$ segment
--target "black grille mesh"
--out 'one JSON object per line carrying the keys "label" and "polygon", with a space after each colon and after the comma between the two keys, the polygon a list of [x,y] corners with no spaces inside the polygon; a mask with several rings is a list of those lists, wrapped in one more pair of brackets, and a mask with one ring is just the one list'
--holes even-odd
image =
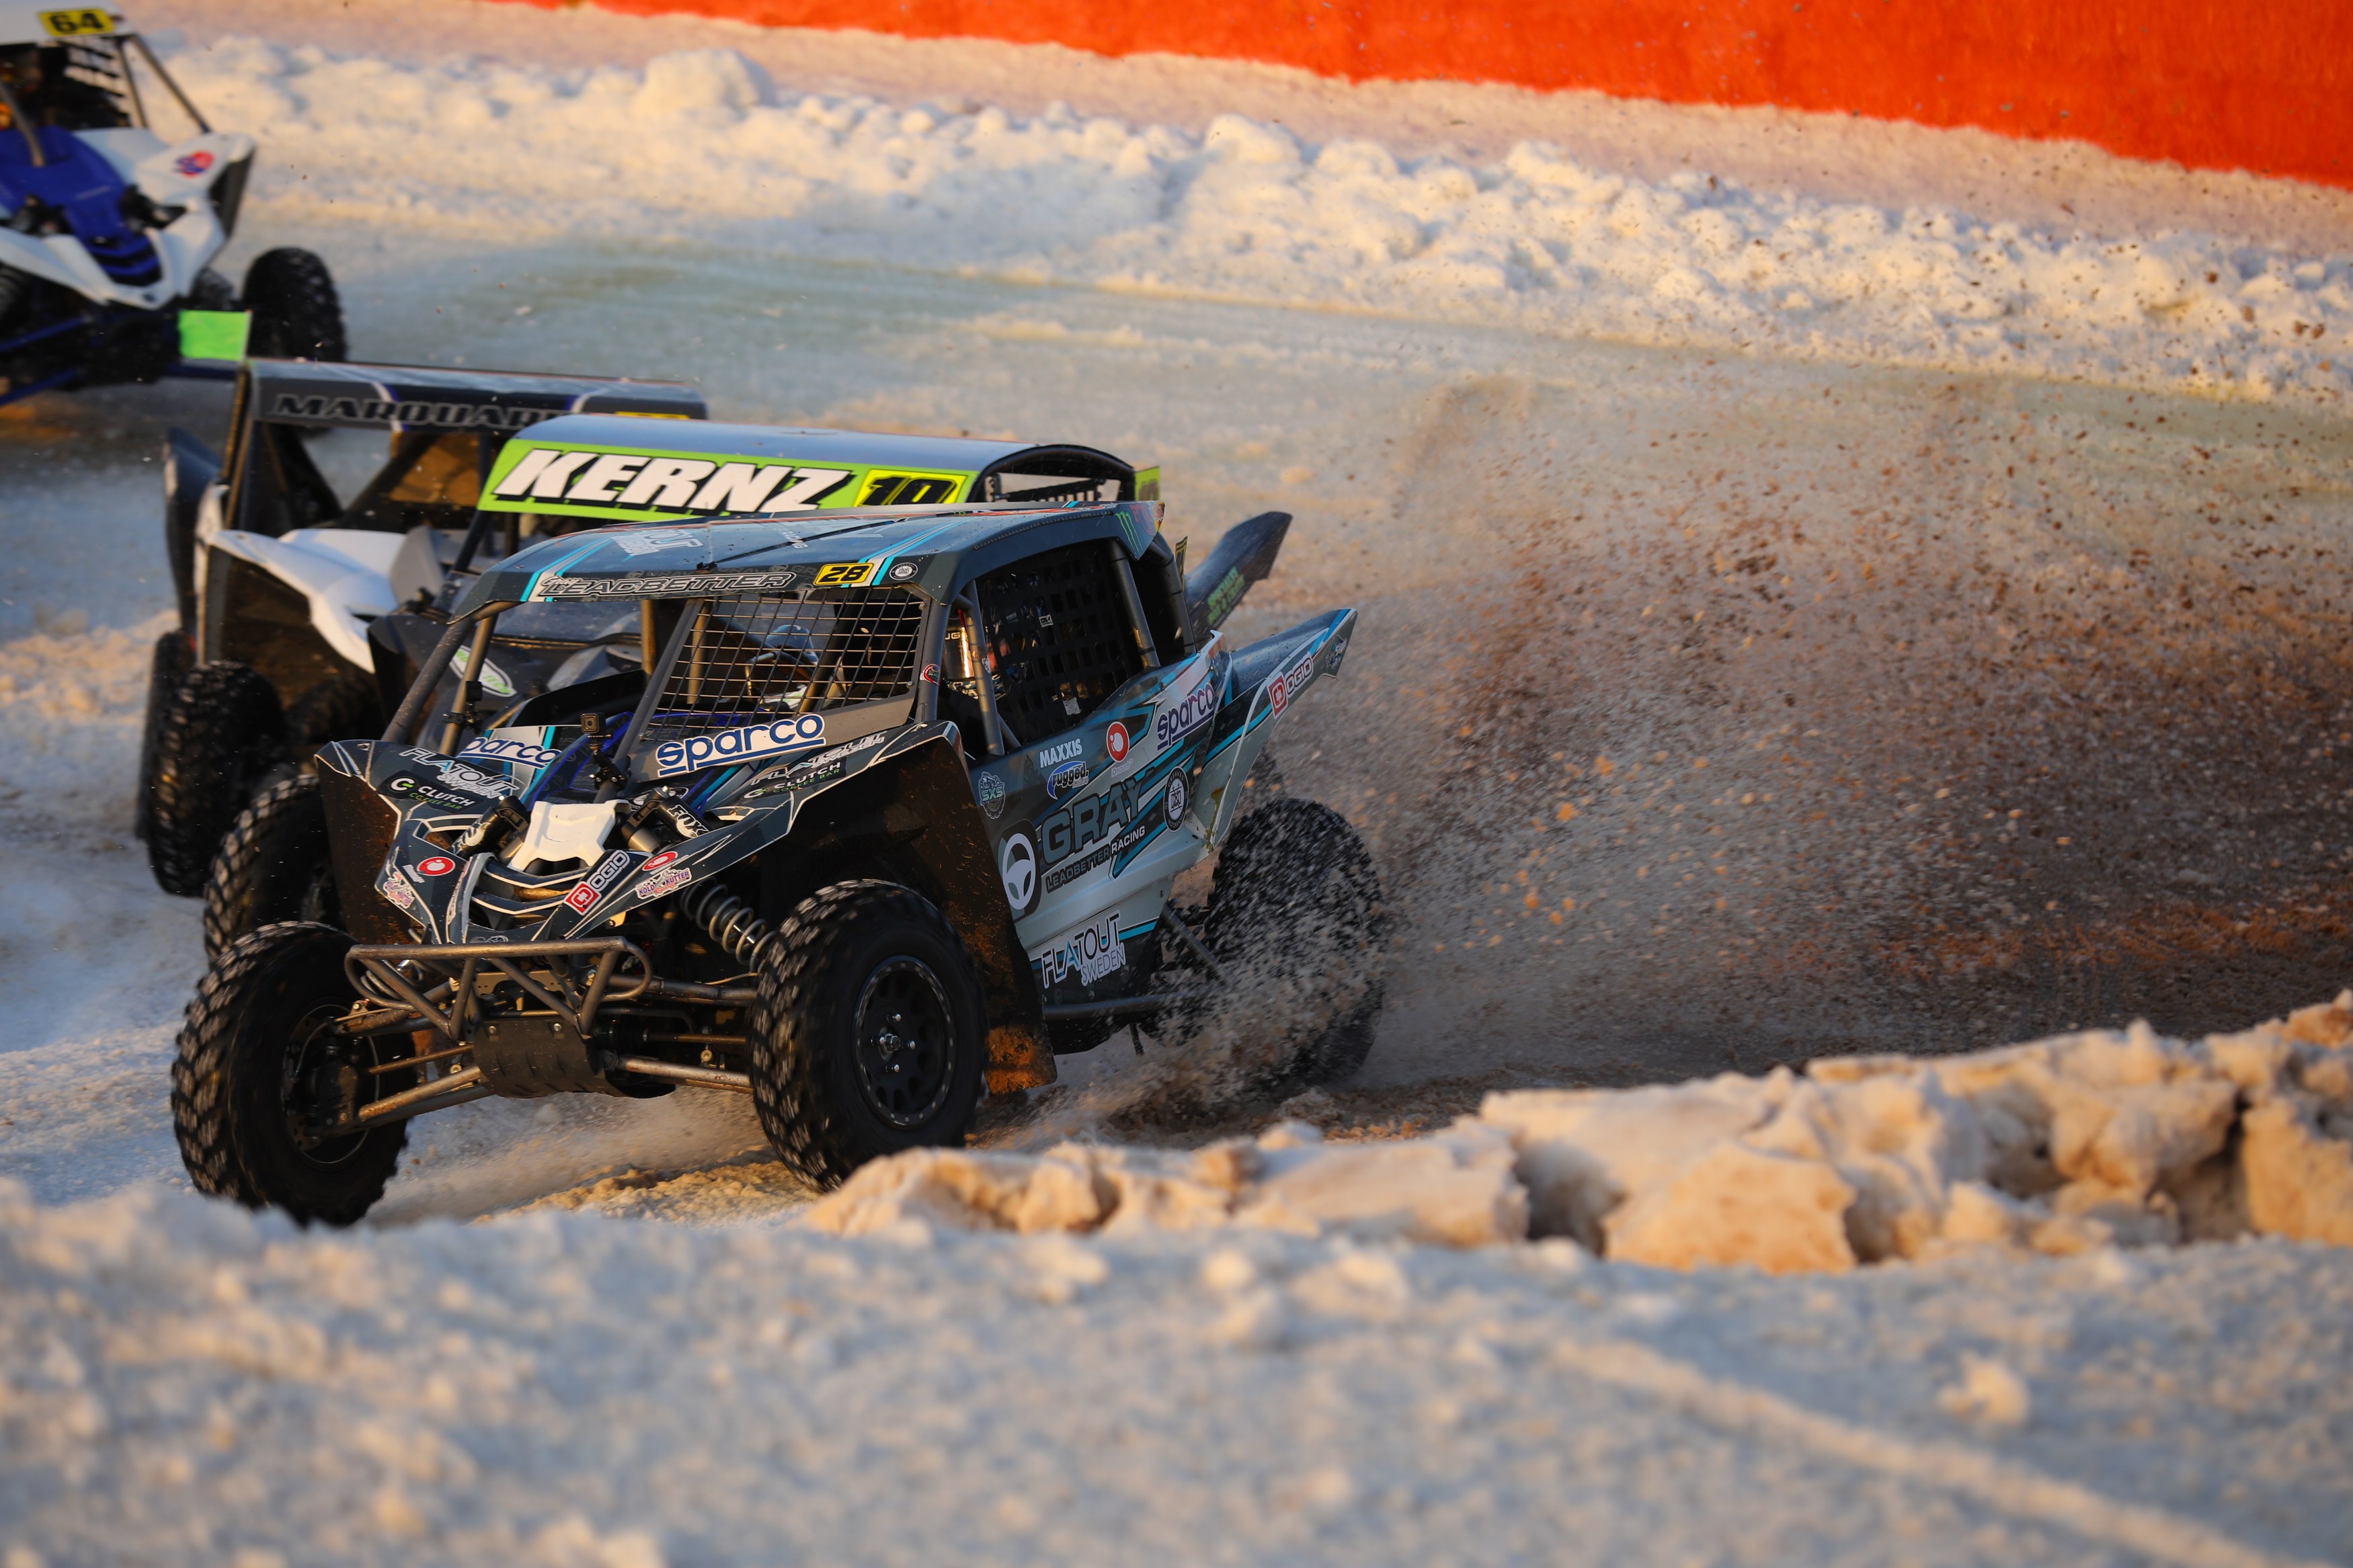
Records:
{"label": "black grille mesh", "polygon": [[704,608],[688,607],[692,628],[648,730],[650,740],[675,740],[797,712],[818,712],[907,693],[913,685],[925,601],[904,589],[818,591],[806,595],[731,595],[713,597]]}
{"label": "black grille mesh", "polygon": [[1092,542],[1047,552],[979,580],[982,612],[990,632],[999,711],[1024,744],[1032,743],[1072,723],[1143,669],[1142,657],[1106,544]]}

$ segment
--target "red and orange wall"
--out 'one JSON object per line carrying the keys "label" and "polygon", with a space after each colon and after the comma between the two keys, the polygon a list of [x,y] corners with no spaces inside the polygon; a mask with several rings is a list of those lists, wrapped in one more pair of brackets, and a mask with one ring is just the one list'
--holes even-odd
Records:
{"label": "red and orange wall", "polygon": [[1288,65],[1349,79],[1454,79],[1694,103],[1776,106],[1987,130],[2031,139],[2079,139],[2131,157],[2254,172],[2353,188],[2353,0],[596,0],[607,9],[643,14],[691,11],[762,25],[1059,44],[1115,57],[1153,51]]}

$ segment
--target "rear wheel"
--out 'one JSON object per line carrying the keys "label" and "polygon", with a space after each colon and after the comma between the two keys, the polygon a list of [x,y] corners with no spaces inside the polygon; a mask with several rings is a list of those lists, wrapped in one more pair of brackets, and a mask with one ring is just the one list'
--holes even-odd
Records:
{"label": "rear wheel", "polygon": [[240,662],[220,661],[196,666],[183,682],[157,727],[149,803],[148,857],[158,885],[167,892],[187,897],[201,893],[212,860],[234,819],[284,754],[284,720],[273,688],[259,673]]}
{"label": "rear wheel", "polygon": [[1219,854],[1202,935],[1235,989],[1224,1005],[1250,1008],[1255,1036],[1274,1032],[1248,1081],[1252,1090],[1278,1096],[1345,1078],[1359,1068],[1368,1054],[1382,999],[1379,884],[1369,853],[1345,817],[1323,804],[1280,795],[1238,821]]}
{"label": "rear wheel", "polygon": [[153,817],[152,799],[158,743],[164,719],[194,659],[188,640],[185,634],[175,629],[159,637],[151,657],[151,672],[143,726],[134,820],[134,834],[143,840],[149,834]]}
{"label": "rear wheel", "polygon": [[172,1111],[184,1163],[196,1189],[254,1207],[278,1206],[303,1223],[353,1224],[380,1197],[406,1142],[404,1121],[348,1132],[340,1127],[359,1105],[407,1086],[415,1069],[372,1072],[411,1048],[404,1035],[347,1039],[336,1026],[356,996],[342,965],[353,939],[322,924],[288,923],[264,927],[235,943],[212,967],[188,1012],[173,1069]]}
{"label": "rear wheel", "polygon": [[267,786],[237,817],[214,859],[205,887],[204,936],[207,958],[216,958],[241,938],[262,926],[283,921],[312,921],[340,927],[343,922],[332,867],[325,807],[316,775],[301,774]]}
{"label": "rear wheel", "polygon": [[819,1185],[833,1186],[871,1159],[920,1145],[960,1145],[981,1091],[986,1046],[986,1013],[978,976],[959,936],[936,907],[902,885],[856,880],[822,889],[799,903],[762,953],[757,995],[751,1019],[751,1080],[764,1130],[786,1163]]}
{"label": "rear wheel", "polygon": [[340,362],[347,358],[347,341],[338,294],[324,261],[308,250],[288,247],[268,250],[256,258],[247,272],[242,300],[252,315],[248,351],[254,357],[291,358]]}

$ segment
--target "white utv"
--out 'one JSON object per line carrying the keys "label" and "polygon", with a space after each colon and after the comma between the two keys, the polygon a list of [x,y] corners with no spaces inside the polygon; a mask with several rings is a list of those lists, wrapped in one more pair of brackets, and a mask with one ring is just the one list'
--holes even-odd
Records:
{"label": "white utv", "polygon": [[[705,406],[693,388],[668,383],[419,367],[254,360],[240,370],[226,452],[216,455],[186,431],[173,430],[164,451],[164,528],[180,620],[154,648],[142,763],[139,825],[158,885],[171,894],[198,895],[224,834],[260,788],[300,769],[322,741],[374,731],[385,713],[370,627],[399,608],[430,605],[473,521],[484,478],[511,437],[555,416],[586,411],[699,420]],[[385,464],[348,499],[338,494],[311,454],[311,438],[335,428],[382,431],[389,443]]]}

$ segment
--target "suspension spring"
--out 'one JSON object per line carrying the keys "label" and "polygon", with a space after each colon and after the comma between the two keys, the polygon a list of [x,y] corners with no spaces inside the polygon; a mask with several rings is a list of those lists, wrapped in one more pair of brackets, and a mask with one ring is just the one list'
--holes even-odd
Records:
{"label": "suspension spring", "polygon": [[721,947],[748,969],[756,968],[761,952],[776,935],[750,905],[729,891],[716,879],[693,887],[680,900],[685,913],[702,926]]}

